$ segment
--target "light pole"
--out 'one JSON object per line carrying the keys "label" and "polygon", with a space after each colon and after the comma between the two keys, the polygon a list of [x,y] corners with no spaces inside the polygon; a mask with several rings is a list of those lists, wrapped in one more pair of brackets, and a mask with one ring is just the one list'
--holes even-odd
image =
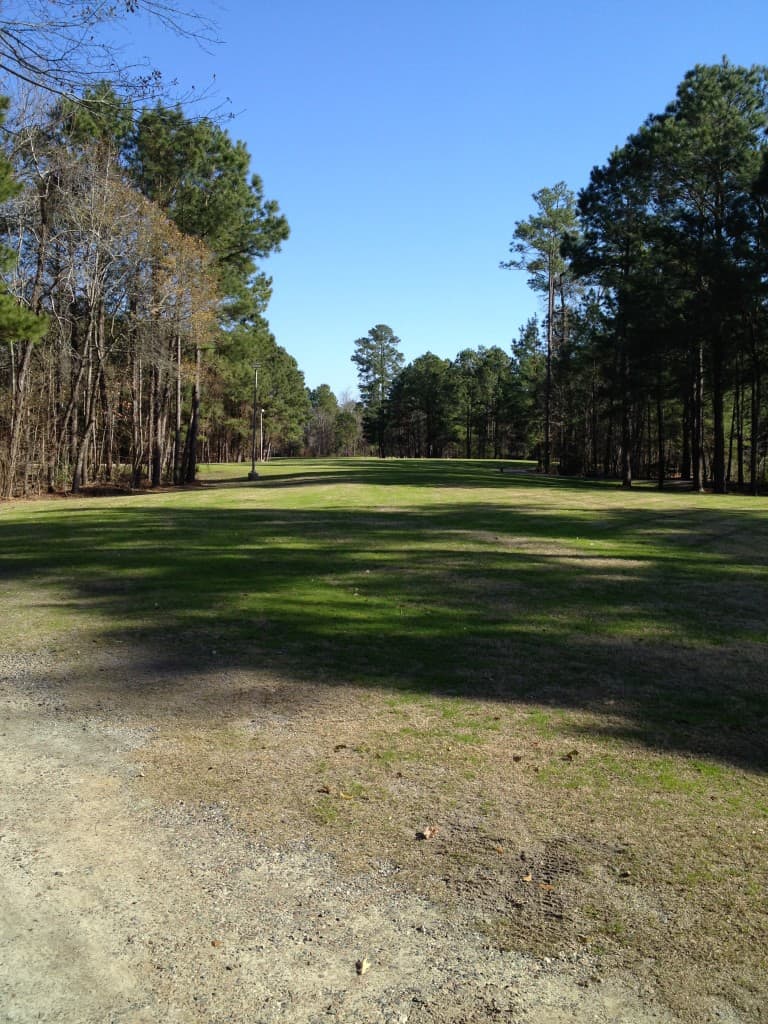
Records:
{"label": "light pole", "polygon": [[259,461],[264,462],[263,428],[263,424],[264,408],[260,407],[259,411],[260,419],[259,451]]}
{"label": "light pole", "polygon": [[253,410],[252,415],[252,443],[251,447],[252,461],[251,471],[248,475],[248,480],[255,480],[259,478],[259,474],[256,470],[256,455],[257,451],[256,444],[257,402],[258,392],[258,375],[259,363],[254,363],[254,370]]}

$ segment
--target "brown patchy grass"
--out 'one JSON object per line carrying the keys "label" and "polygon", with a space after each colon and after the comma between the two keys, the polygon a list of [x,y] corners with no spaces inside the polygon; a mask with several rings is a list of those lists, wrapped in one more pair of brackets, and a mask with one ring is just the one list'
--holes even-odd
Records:
{"label": "brown patchy grass", "polygon": [[[683,1020],[699,1021],[714,991],[750,1020],[761,1019],[767,963],[764,929],[768,855],[765,779],[756,772],[731,770],[706,760],[651,752],[643,745],[594,737],[611,726],[611,718],[546,706],[511,707],[508,703],[354,689],[294,692],[291,700],[280,685],[240,689],[233,697],[232,714],[206,727],[174,722],[140,758],[147,764],[150,788],[167,799],[222,803],[240,829],[282,843],[308,838],[353,873],[386,866],[395,885],[472,914],[493,945],[547,956],[584,948],[598,956],[607,971],[622,967],[645,979]],[[439,829],[432,840],[419,840],[416,834],[430,824]],[[624,719],[618,709],[612,721],[620,729]]]}

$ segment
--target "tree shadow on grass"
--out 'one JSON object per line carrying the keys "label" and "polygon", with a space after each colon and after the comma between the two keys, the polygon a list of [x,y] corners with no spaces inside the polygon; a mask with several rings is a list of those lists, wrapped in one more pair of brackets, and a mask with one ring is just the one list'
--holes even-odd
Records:
{"label": "tree shadow on grass", "polygon": [[[288,509],[272,503],[192,507],[166,502],[36,506],[34,516],[5,522],[2,567],[6,580],[55,587],[73,617],[99,645],[125,652],[126,665],[143,666],[133,683],[119,672],[105,682],[118,695],[139,697],[143,679],[181,696],[211,670],[268,670],[285,688],[364,685],[584,710],[592,713],[592,731],[661,749],[719,758],[754,769],[768,768],[768,680],[765,666],[768,595],[764,580],[768,523],[760,508],[624,505],[599,511],[515,503],[508,494],[493,502],[422,503],[407,509],[334,508]],[[303,474],[282,478],[282,486],[303,486]],[[333,472],[313,475],[313,482],[337,480]],[[397,485],[407,483],[410,471],[399,471]],[[205,707],[211,714],[217,698],[211,693]],[[473,477],[464,473],[463,487],[473,487]]]}
{"label": "tree shadow on grass", "polygon": [[[240,472],[232,473],[229,466],[221,476],[218,472],[202,475],[199,482],[202,487],[230,488],[249,487],[260,490],[287,489],[306,486],[351,484],[356,485],[391,486],[395,479],[399,486],[472,488],[509,488],[510,474],[501,472],[501,468],[509,466],[508,460],[416,459],[342,459],[301,460],[302,469],[295,471],[285,469],[294,463],[290,460],[257,464],[258,480],[248,481],[249,466],[243,465]],[[578,478],[539,474],[527,467],[514,474],[516,484],[565,489],[597,486],[615,488],[615,481],[597,483]]]}

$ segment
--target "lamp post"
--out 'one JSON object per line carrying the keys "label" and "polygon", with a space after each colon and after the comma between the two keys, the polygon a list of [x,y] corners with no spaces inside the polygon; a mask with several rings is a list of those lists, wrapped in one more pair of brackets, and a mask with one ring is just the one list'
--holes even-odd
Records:
{"label": "lamp post", "polygon": [[259,461],[262,462],[264,461],[263,427],[264,408],[260,407],[259,411],[260,419],[259,449]]}
{"label": "lamp post", "polygon": [[253,413],[252,411],[252,442],[251,446],[252,462],[251,470],[248,476],[248,480],[255,480],[259,478],[259,474],[256,470],[256,452],[257,454],[256,441],[257,407],[258,387],[258,374],[259,364],[255,362],[254,367]]}

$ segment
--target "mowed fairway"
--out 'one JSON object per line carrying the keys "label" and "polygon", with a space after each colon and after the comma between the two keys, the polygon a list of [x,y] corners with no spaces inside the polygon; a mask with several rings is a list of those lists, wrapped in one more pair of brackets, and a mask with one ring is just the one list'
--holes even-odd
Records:
{"label": "mowed fairway", "polygon": [[[538,958],[589,956],[585,987],[622,974],[680,1020],[760,1021],[768,998],[768,506],[765,499],[654,491],[499,472],[495,463],[320,460],[269,463],[258,483],[248,484],[236,467],[207,467],[200,487],[184,492],[9,504],[0,508],[3,647],[25,667],[25,685],[49,695],[71,714],[130,720],[142,736],[132,754],[143,798],[171,806],[222,807],[234,829],[279,848],[300,841],[331,856],[338,872],[352,878],[376,870],[388,885],[470,919],[491,949],[522,951]],[[415,836],[430,825],[438,831],[427,841]]]}

